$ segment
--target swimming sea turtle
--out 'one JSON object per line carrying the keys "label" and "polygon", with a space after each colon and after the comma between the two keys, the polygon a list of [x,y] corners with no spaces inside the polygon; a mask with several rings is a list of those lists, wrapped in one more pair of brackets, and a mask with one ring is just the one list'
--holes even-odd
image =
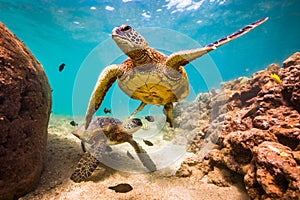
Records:
{"label": "swimming sea turtle", "polygon": [[119,120],[115,118],[109,117],[105,117],[101,116],[99,117],[95,117],[91,122],[87,130],[83,126],[72,133],[81,140],[83,149],[85,153],[82,157],[78,163],[74,172],[71,176],[71,179],[75,182],[80,182],[86,180],[92,173],[100,163],[102,157],[107,148],[107,145],[113,145],[122,143],[127,142],[133,147],[139,158],[145,167],[150,171],[155,171],[156,167],[155,165],[145,150],[133,139],[132,134],[141,128],[143,124],[140,119],[136,118],[131,119],[123,123]]}
{"label": "swimming sea turtle", "polygon": [[100,75],[90,98],[85,118],[85,128],[87,128],[91,120],[93,115],[101,105],[106,93],[113,83],[117,80],[120,88],[130,97],[141,101],[139,107],[129,116],[132,117],[138,112],[142,110],[146,104],[164,105],[164,113],[166,116],[166,120],[172,128],[174,126],[172,113],[173,107],[173,102],[177,102],[186,98],[189,92],[189,82],[185,71],[183,67],[193,60],[246,33],[253,29],[267,20],[269,18],[263,18],[243,28],[232,34],[201,48],[180,51],[167,56],[160,52],[149,47],[145,39],[129,25],[122,25],[113,29],[112,34],[113,39],[119,47],[129,58],[120,64],[111,65],[105,68]]}

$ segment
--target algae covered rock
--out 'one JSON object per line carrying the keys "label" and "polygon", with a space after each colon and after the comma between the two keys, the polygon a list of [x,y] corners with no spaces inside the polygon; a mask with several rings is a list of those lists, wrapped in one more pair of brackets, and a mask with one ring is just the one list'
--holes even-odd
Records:
{"label": "algae covered rock", "polygon": [[295,53],[288,58],[283,62],[283,68],[285,68],[295,65],[299,65],[300,63],[300,52],[297,52]]}
{"label": "algae covered rock", "polygon": [[300,169],[297,165],[292,152],[290,148],[279,143],[271,142],[266,141],[254,148],[253,155],[252,165],[255,166],[250,169],[245,177],[245,183],[250,197],[254,199],[260,196],[264,199],[265,198],[278,199],[298,199],[300,195]]}
{"label": "algae covered rock", "polygon": [[51,90],[47,78],[41,65],[34,57],[20,40],[13,34],[0,22],[0,166],[0,199],[10,199],[17,198],[32,190],[38,183],[43,166],[46,148],[48,122],[51,110]]}
{"label": "algae covered rock", "polygon": [[[242,176],[250,199],[299,199],[300,193],[300,152],[300,71],[300,53],[297,52],[284,61],[282,69],[278,64],[271,64],[264,70],[254,73],[249,79],[242,82],[238,79],[223,84],[223,90],[226,94],[226,104],[227,111],[221,122],[223,125],[218,138],[218,147],[210,151],[206,158],[209,162],[211,170],[217,167],[221,169],[229,169],[231,172]],[[184,161],[181,166],[180,170],[184,169],[188,173],[192,168]],[[190,161],[195,166],[201,165],[200,162],[208,162],[205,160],[200,160],[195,163]],[[203,138],[196,138],[196,140],[192,142],[202,144]],[[279,77],[279,81],[274,79],[271,75],[275,73]],[[257,107],[251,115],[243,117],[250,111]],[[198,155],[201,150],[199,147],[194,153]],[[218,179],[211,182],[215,184],[218,183]],[[205,127],[196,127],[200,129]],[[208,112],[212,112],[208,108]],[[207,174],[211,174],[208,170]]]}

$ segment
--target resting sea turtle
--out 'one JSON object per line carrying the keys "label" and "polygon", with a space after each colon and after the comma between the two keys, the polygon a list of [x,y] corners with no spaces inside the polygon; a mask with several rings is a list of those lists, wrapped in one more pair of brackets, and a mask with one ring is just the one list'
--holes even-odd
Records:
{"label": "resting sea turtle", "polygon": [[71,179],[75,182],[80,182],[85,180],[89,177],[99,164],[104,152],[106,151],[107,145],[113,145],[122,143],[127,142],[133,147],[139,158],[145,167],[150,171],[155,171],[156,167],[152,160],[143,148],[133,139],[132,134],[141,128],[143,124],[140,119],[136,118],[131,119],[125,122],[122,122],[116,118],[99,116],[101,117],[95,117],[91,122],[87,130],[83,126],[72,133],[81,140],[83,149],[85,153],[82,157],[78,163],[74,172],[71,176]]}
{"label": "resting sea turtle", "polygon": [[172,113],[173,107],[173,102],[177,102],[186,98],[189,92],[189,84],[186,72],[183,67],[193,60],[246,33],[265,22],[268,18],[263,18],[241,29],[236,32],[217,41],[200,48],[180,51],[167,56],[160,52],[149,47],[145,39],[129,25],[122,25],[113,29],[112,34],[113,39],[119,47],[129,58],[120,64],[114,64],[107,67],[102,71],[95,86],[94,90],[90,98],[85,118],[85,128],[87,128],[91,120],[93,115],[101,105],[106,93],[113,83],[117,80],[120,88],[130,97],[141,101],[139,107],[129,116],[132,117],[138,112],[142,110],[146,104],[164,105],[164,113],[166,116],[166,120],[172,128],[174,126]]}

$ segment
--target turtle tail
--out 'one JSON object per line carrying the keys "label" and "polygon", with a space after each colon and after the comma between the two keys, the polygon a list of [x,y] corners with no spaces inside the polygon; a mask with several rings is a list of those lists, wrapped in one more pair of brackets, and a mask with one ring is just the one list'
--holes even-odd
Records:
{"label": "turtle tail", "polygon": [[129,142],[134,149],[143,165],[151,172],[155,171],[157,170],[156,166],[147,153],[137,142],[132,139],[130,139],[129,141],[128,139],[128,144]]}
{"label": "turtle tail", "polygon": [[85,152],[85,153],[79,161],[76,167],[74,172],[71,176],[70,179],[77,183],[84,181],[89,177],[90,177],[93,172],[99,164],[100,162],[89,153],[87,152]]}

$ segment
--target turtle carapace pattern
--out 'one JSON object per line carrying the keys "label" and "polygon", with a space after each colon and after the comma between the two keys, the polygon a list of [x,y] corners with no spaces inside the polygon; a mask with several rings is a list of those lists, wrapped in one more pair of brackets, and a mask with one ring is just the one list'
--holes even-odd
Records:
{"label": "turtle carapace pattern", "polygon": [[164,106],[164,113],[166,116],[166,121],[170,124],[170,128],[174,126],[173,117],[173,102],[177,102],[186,98],[189,93],[189,81],[184,66],[190,62],[215,49],[239,37],[265,22],[268,18],[266,17],[246,26],[230,35],[222,38],[201,48],[179,51],[168,56],[150,47],[145,39],[129,25],[122,25],[113,29],[112,34],[112,38],[118,46],[129,58],[124,61],[120,64],[114,64],[106,67],[100,74],[97,82],[90,98],[85,118],[85,128],[88,127],[94,114],[101,105],[105,95],[114,82],[117,81],[121,90],[131,98],[142,101],[135,111],[131,114],[129,118],[133,118],[135,114],[143,109],[147,104],[160,105]]}
{"label": "turtle carapace pattern", "polygon": [[98,116],[99,117],[94,117],[89,126],[87,130],[82,126],[72,133],[80,139],[85,153],[79,161],[76,167],[74,172],[71,176],[71,180],[75,182],[79,182],[84,181],[91,176],[93,172],[99,165],[108,145],[114,145],[123,143],[128,142],[134,149],[143,165],[151,172],[156,170],[156,166],[147,153],[133,138],[132,134],[141,128],[143,125],[141,120],[137,118],[132,118],[125,122],[121,122],[119,119],[110,117]]}

